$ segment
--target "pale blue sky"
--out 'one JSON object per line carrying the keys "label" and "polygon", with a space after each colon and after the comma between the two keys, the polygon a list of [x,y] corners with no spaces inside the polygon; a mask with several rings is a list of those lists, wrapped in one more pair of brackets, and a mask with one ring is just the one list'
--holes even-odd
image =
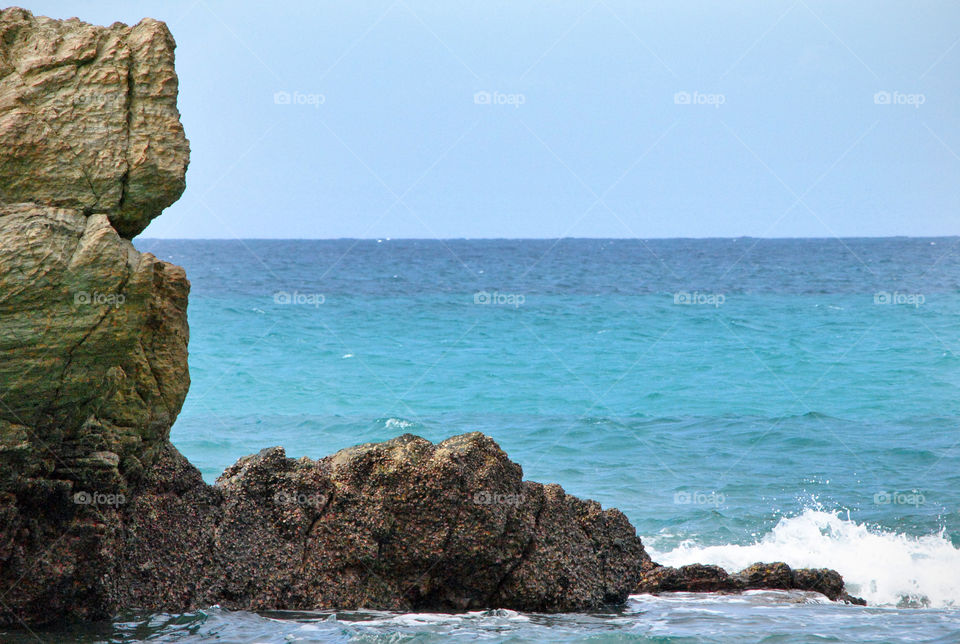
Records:
{"label": "pale blue sky", "polygon": [[[186,193],[142,234],[146,237],[287,237],[632,237],[953,235],[960,219],[960,5],[954,2],[817,2],[809,1],[700,2],[379,0],[366,2],[128,2],[37,2],[25,3],[35,13],[105,24],[151,16],[167,22],[177,41],[180,107],[192,150]],[[495,104],[475,103],[476,91],[489,91]],[[890,104],[874,102],[877,91],[890,92]],[[276,92],[289,92],[290,104],[275,102]]]}

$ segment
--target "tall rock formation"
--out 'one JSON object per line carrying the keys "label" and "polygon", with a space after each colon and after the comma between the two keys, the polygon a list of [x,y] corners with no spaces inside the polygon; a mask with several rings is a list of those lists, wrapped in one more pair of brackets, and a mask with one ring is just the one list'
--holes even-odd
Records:
{"label": "tall rock formation", "polygon": [[118,23],[107,28],[34,16],[21,8],[0,11],[0,611],[4,621],[53,619],[60,616],[102,616],[109,602],[122,533],[122,509],[167,448],[169,431],[188,390],[186,305],[189,286],[183,270],[137,251],[129,240],[184,191],[189,149],[176,107],[177,81],[173,65],[174,40],[163,23],[148,19],[131,28]]}

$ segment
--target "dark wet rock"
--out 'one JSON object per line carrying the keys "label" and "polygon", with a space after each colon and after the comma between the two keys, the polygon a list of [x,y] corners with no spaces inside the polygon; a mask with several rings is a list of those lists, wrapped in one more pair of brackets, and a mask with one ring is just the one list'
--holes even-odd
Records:
{"label": "dark wet rock", "polygon": [[817,592],[823,594],[831,600],[860,605],[866,605],[865,600],[852,596],[845,592],[845,585],[842,576],[835,570],[823,568],[819,569],[792,569],[785,563],[777,562],[775,563],[756,563],[739,572],[735,577],[746,589],[792,589]]}
{"label": "dark wet rock", "polygon": [[210,588],[210,599],[234,608],[308,608],[327,607],[411,610],[459,610],[493,607],[547,611],[584,610],[626,600],[647,557],[634,529],[618,510],[603,511],[598,504],[566,495],[560,487],[522,481],[522,471],[489,437],[474,432],[435,444],[413,435],[347,449],[319,461],[287,459],[279,447],[240,460],[223,474],[216,485],[223,494],[222,519],[216,531],[217,556],[230,575]]}
{"label": "dark wet rock", "polygon": [[116,565],[111,588],[100,600],[99,609],[108,616],[121,608],[141,607],[153,610],[181,611],[209,606],[216,602],[204,603],[207,578],[222,571],[211,569],[212,553],[218,545],[212,540],[222,515],[223,498],[219,489],[204,482],[198,470],[171,445],[167,444],[145,477],[142,486],[122,508],[118,518],[122,526],[118,530]]}
{"label": "dark wet rock", "polygon": [[677,591],[690,592],[718,592],[743,590],[742,584],[737,580],[733,578],[723,569],[717,566],[698,564],[692,564],[677,568],[666,566],[658,566],[644,573],[637,587],[635,592],[652,594]]}
{"label": "dark wet rock", "polygon": [[650,562],[636,533],[622,513],[568,495],[558,486],[522,481],[522,471],[490,438],[475,432],[434,444],[412,435],[347,449],[318,461],[287,458],[281,448],[268,448],[229,467],[214,486],[205,485],[197,471],[170,445],[163,447],[135,488],[116,504],[76,504],[69,484],[52,481],[40,509],[18,501],[0,506],[0,512],[13,512],[4,543],[14,542],[17,553],[4,555],[0,591],[14,589],[1,621],[43,621],[52,617],[104,618],[127,606],[156,611],[180,611],[217,604],[238,610],[356,608],[451,611],[495,607],[544,612],[589,610],[624,601]]}
{"label": "dark wet rock", "polygon": [[792,587],[798,589],[818,592],[825,595],[832,600],[838,600],[844,593],[844,582],[842,577],[837,571],[830,569],[794,569],[792,573]]}
{"label": "dark wet rock", "polygon": [[845,592],[836,600],[844,603],[861,606],[867,606],[867,601],[861,598],[853,596],[846,592]]}
{"label": "dark wet rock", "polygon": [[737,592],[756,589],[776,590],[800,590],[818,592],[832,600],[861,605],[867,605],[864,600],[851,596],[845,592],[843,577],[833,569],[794,569],[782,562],[756,563],[733,575],[718,566],[694,564],[677,568],[657,565],[643,573],[635,592],[653,594],[664,592]]}
{"label": "dark wet rock", "polygon": [[794,587],[793,571],[787,564],[780,562],[773,563],[755,563],[735,575],[736,579],[741,582],[745,589],[790,589]]}

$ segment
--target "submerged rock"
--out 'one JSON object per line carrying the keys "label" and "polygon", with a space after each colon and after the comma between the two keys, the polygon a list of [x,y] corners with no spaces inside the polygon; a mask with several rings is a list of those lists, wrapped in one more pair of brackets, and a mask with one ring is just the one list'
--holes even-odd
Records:
{"label": "submerged rock", "polygon": [[841,575],[833,569],[794,569],[782,562],[769,563],[756,563],[733,575],[718,566],[694,564],[677,568],[658,565],[644,572],[634,592],[652,594],[664,592],[739,592],[753,589],[814,591],[822,594],[831,600],[861,605],[867,605],[864,600],[848,595],[844,590],[844,583]]}
{"label": "submerged rock", "polygon": [[737,580],[733,578],[723,569],[717,566],[698,564],[692,564],[678,568],[657,565],[644,573],[635,589],[636,593],[653,594],[664,592],[709,592],[738,591],[743,590],[742,584]]}

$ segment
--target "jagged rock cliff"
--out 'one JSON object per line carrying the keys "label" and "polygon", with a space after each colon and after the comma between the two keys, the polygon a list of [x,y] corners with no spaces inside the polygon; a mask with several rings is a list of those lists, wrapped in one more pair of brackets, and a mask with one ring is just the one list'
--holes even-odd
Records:
{"label": "jagged rock cliff", "polygon": [[183,192],[189,150],[176,107],[177,81],[173,66],[174,41],[163,23],[147,19],[135,26],[96,27],[76,20],[56,21],[11,7],[0,12],[0,605],[1,621],[40,621],[61,616],[93,617],[108,614],[123,536],[122,510],[169,447],[167,435],[188,390],[186,305],[189,286],[183,270],[137,251],[129,240]]}

